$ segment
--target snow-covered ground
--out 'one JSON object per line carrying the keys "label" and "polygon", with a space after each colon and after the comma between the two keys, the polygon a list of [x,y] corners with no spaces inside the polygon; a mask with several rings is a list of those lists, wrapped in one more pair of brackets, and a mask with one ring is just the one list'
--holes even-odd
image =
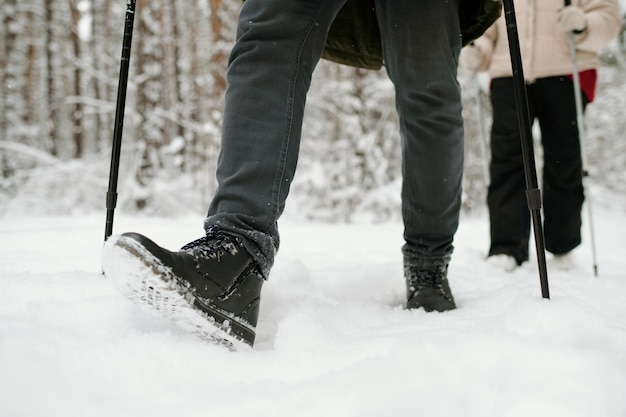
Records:
{"label": "snow-covered ground", "polygon": [[[265,285],[256,349],[237,353],[203,342],[121,298],[100,272],[100,254],[104,231],[104,215],[0,218],[0,417],[189,416],[290,416],[601,417],[626,417],[626,274],[625,245],[626,219],[624,205],[599,204],[594,216],[600,277],[593,277],[589,233],[585,227],[585,244],[575,252],[575,268],[569,271],[556,270],[548,257],[551,300],[542,299],[535,259],[512,273],[502,273],[483,261],[488,243],[486,215],[462,218],[450,278],[459,309],[443,314],[403,310],[404,287],[400,262],[401,228],[400,223],[336,225],[307,223],[287,218],[281,223],[282,247],[270,281]],[[115,231],[141,231],[165,246],[175,248],[201,235],[202,218],[166,219],[129,217],[117,212]]]}

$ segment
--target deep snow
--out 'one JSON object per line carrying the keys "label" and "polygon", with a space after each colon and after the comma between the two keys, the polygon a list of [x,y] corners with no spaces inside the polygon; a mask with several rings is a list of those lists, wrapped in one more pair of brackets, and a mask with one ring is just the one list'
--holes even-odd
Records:
{"label": "deep snow", "polygon": [[[488,240],[486,215],[463,217],[449,276],[459,309],[443,314],[403,310],[404,287],[400,261],[401,227],[400,223],[336,225],[303,222],[288,217],[281,223],[282,245],[270,282],[266,283],[255,350],[234,353],[199,340],[121,298],[101,273],[99,260],[104,230],[104,214],[75,217],[6,217],[0,219],[0,416],[81,416],[291,416],[610,417],[626,417],[626,263],[624,259],[625,205],[600,203],[594,213],[600,277],[594,278],[587,227],[583,246],[574,252],[576,265],[572,271],[555,270],[548,259],[551,300],[542,299],[535,258],[511,274],[500,272],[483,261]],[[114,232],[141,231],[165,246],[176,248],[201,235],[202,218],[165,219],[129,217],[117,212]]]}

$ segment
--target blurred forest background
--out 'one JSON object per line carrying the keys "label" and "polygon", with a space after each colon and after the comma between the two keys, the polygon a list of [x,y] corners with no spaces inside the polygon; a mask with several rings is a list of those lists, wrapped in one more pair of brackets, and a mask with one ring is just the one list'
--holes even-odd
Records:
{"label": "blurred forest background", "polygon": [[[0,215],[85,213],[104,210],[109,171],[126,4],[120,0],[1,0],[0,22]],[[215,189],[214,174],[218,152],[225,70],[241,0],[137,0],[120,169],[118,209],[128,213],[172,216],[204,213]],[[308,218],[333,221],[350,221],[364,216],[379,221],[399,218],[400,160],[399,139],[392,86],[384,71],[366,71],[321,61],[308,97],[299,168],[287,207],[297,204],[298,213]],[[595,193],[602,195],[623,194],[626,190],[626,115],[626,36],[624,32],[603,52],[598,99],[588,108],[585,150]],[[464,211],[469,212],[485,207],[486,181],[484,172],[491,112],[484,77],[460,71],[459,78],[464,90],[466,130],[466,161],[464,183]],[[540,146],[536,146],[539,170],[541,166]]]}

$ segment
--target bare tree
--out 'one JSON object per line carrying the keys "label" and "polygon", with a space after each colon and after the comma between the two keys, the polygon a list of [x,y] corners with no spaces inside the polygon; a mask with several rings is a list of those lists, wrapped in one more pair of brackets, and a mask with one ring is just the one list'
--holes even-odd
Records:
{"label": "bare tree", "polygon": [[136,173],[138,184],[146,185],[162,166],[162,155],[160,151],[164,142],[168,139],[165,135],[165,122],[160,111],[163,98],[162,80],[164,55],[163,44],[160,38],[163,23],[162,2],[150,0],[138,0],[137,9],[141,11],[136,17],[135,56],[137,84],[136,110],[140,119],[137,130],[136,141],[141,157],[141,162]]}
{"label": "bare tree", "polygon": [[72,54],[71,59],[74,64],[73,75],[72,90],[71,95],[75,97],[74,103],[70,112],[72,125],[72,135],[74,147],[74,157],[79,158],[83,156],[84,150],[83,114],[84,114],[81,96],[83,95],[82,76],[83,72],[79,64],[83,58],[82,53],[82,40],[79,31],[82,15],[78,7],[79,0],[68,0],[71,20],[71,24],[69,30],[69,36],[72,48],[71,47]]}
{"label": "bare tree", "polygon": [[45,9],[45,16],[44,20],[45,24],[46,70],[46,87],[48,110],[48,126],[47,135],[49,139],[49,151],[54,156],[58,155],[58,150],[57,141],[59,124],[58,123],[60,113],[58,100],[59,96],[57,86],[57,70],[58,66],[54,64],[58,58],[59,46],[55,32],[55,20],[54,12],[56,4],[56,0],[49,0],[44,1]]}

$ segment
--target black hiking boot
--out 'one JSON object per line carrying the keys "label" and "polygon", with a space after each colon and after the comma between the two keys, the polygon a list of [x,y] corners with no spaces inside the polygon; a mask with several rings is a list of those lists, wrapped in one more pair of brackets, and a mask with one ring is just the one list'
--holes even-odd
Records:
{"label": "black hiking boot", "polygon": [[405,266],[404,271],[407,289],[407,309],[411,309],[424,308],[427,312],[436,311],[441,312],[457,308],[456,307],[450,288],[447,277],[447,266],[443,266],[438,268],[427,270]]}
{"label": "black hiking boot", "polygon": [[198,335],[204,339],[223,344],[233,349],[240,347],[242,342],[250,346],[254,343],[256,326],[258,317],[261,288],[264,280],[259,268],[245,249],[241,241],[214,228],[205,236],[184,246],[177,252],[166,250],[144,236],[134,233],[127,233],[107,240],[103,253],[103,270],[122,294],[138,303],[148,305],[153,311],[172,320],[181,327]]}

